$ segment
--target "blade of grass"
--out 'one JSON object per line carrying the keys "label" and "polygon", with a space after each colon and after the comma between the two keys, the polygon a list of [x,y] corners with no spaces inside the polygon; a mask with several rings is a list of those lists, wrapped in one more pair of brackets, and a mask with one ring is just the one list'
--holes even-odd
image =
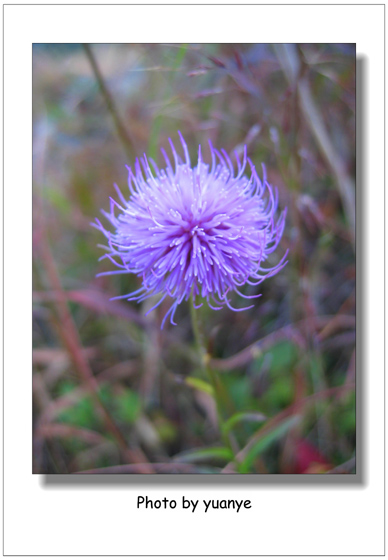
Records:
{"label": "blade of grass", "polygon": [[82,46],[84,50],[93,71],[96,80],[109,112],[111,116],[119,138],[129,161],[133,159],[135,151],[132,140],[120,116],[113,98],[106,84],[91,48],[89,44],[83,42]]}
{"label": "blade of grass", "polygon": [[[144,455],[140,449],[133,450],[128,448],[126,440],[118,427],[115,423],[102,401],[98,391],[98,383],[94,376],[87,359],[82,351],[82,347],[77,328],[70,312],[66,298],[66,295],[62,288],[58,272],[51,251],[46,234],[42,236],[41,251],[42,260],[52,287],[57,294],[57,297],[55,302],[59,320],[58,327],[60,335],[84,386],[87,388],[91,396],[105,423],[107,429],[113,436],[121,452],[123,459],[130,457],[131,462],[140,463],[138,462],[146,463]],[[153,472],[153,468],[149,465],[147,472]]]}
{"label": "blade of grass", "polygon": [[[209,366],[219,371],[226,371],[241,367],[249,363],[254,359],[258,357],[278,342],[282,340],[292,340],[302,351],[306,351],[306,342],[300,331],[308,324],[308,320],[303,320],[287,325],[275,331],[255,342],[231,357],[220,359],[209,359]],[[322,328],[335,318],[335,323],[336,329],[343,328],[355,328],[355,317],[352,315],[338,315],[334,316],[321,316],[315,317],[315,327]]]}
{"label": "blade of grass", "polygon": [[223,447],[211,447],[209,448],[193,450],[185,452],[179,454],[174,457],[174,461],[176,460],[180,462],[194,462],[200,460],[218,459],[220,460],[231,461],[233,458],[233,454],[229,448]]}
{"label": "blade of grass", "polygon": [[236,425],[240,423],[247,422],[258,423],[263,422],[268,419],[266,416],[260,413],[256,412],[239,412],[230,417],[224,424],[223,427],[224,432],[227,433],[231,431]]}
{"label": "blade of grass", "polygon": [[276,44],[275,50],[285,74],[291,85],[296,83],[301,107],[305,120],[317,142],[320,149],[335,177],[351,233],[353,245],[355,244],[355,186],[353,181],[348,175],[344,166],[338,156],[312,94],[307,75],[302,76],[300,71],[302,67],[301,57],[296,44]]}
{"label": "blade of grass", "polygon": [[211,385],[205,381],[201,379],[193,377],[186,377],[185,380],[186,385],[193,388],[206,393],[212,396],[214,395],[214,391]]}
{"label": "blade of grass", "polygon": [[[156,473],[163,474],[188,474],[211,473],[218,473],[221,471],[214,467],[200,467],[196,465],[182,463],[184,464],[174,463],[152,463]],[[135,465],[131,464],[124,465],[118,465],[102,468],[79,471],[75,474],[142,474],[144,465],[140,464]]]}
{"label": "blade of grass", "polygon": [[[247,455],[256,443],[256,442],[260,440],[289,417],[301,414],[301,411],[305,411],[306,407],[314,405],[316,401],[328,399],[333,396],[341,394],[345,387],[354,388],[354,385],[349,386],[341,385],[343,386],[330,388],[323,391],[304,398],[294,403],[279,413],[271,419],[252,436],[244,448],[237,453],[235,457],[235,462],[239,464],[243,463]],[[235,466],[234,462],[231,462],[224,468],[222,472],[234,472]]]}
{"label": "blade of grass", "polygon": [[[165,108],[168,102],[171,97],[176,76],[176,73],[184,59],[187,51],[188,45],[183,43],[178,49],[174,62],[171,68],[173,74],[163,99],[163,103],[162,107]],[[148,151],[150,158],[157,160],[157,150],[161,128],[162,130],[163,116],[160,112],[154,119],[151,127]]]}
{"label": "blade of grass", "polygon": [[94,445],[103,443],[107,441],[105,437],[95,431],[64,424],[46,424],[39,427],[37,431],[37,435],[46,438],[76,438],[88,444]]}
{"label": "blade of grass", "polygon": [[241,474],[249,473],[256,457],[263,453],[265,451],[274,443],[286,435],[289,430],[300,422],[300,416],[293,416],[288,418],[275,427],[270,431],[261,437],[257,438],[255,442],[246,454],[243,462],[239,465],[238,470]]}

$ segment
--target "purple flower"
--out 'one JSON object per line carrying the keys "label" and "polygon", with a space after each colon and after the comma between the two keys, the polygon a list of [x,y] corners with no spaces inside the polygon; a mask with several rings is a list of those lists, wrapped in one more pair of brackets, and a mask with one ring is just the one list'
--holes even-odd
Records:
{"label": "purple flower", "polygon": [[[100,274],[134,273],[142,280],[142,286],[132,293],[112,299],[125,298],[139,302],[158,293],[161,297],[148,313],[169,296],[174,300],[163,320],[162,329],[168,315],[173,325],[175,311],[178,305],[192,296],[194,306],[197,297],[203,297],[212,309],[221,309],[225,304],[234,311],[242,311],[254,306],[237,309],[232,308],[229,297],[233,291],[247,300],[261,295],[246,296],[238,289],[245,284],[258,285],[266,278],[274,275],[285,266],[286,253],[278,264],[269,268],[263,267],[268,257],[276,248],[283,233],[286,210],[276,219],[277,195],[267,181],[264,167],[262,180],[258,177],[255,167],[247,156],[245,147],[242,163],[236,153],[238,169],[235,176],[232,162],[224,150],[220,153],[209,142],[212,160],[211,166],[203,162],[199,145],[197,164],[192,168],[186,143],[179,132],[185,158],[183,162],[170,139],[174,163],[174,167],[162,148],[166,169],[159,169],[151,159],[152,171],[146,156],[136,161],[134,173],[128,166],[130,197],[127,201],[115,184],[121,205],[111,198],[110,213],[103,212],[114,228],[113,232],[107,231],[98,219],[93,225],[102,231],[108,239],[107,253],[102,258],[109,258],[120,270]],[[249,163],[250,178],[244,174]]]}

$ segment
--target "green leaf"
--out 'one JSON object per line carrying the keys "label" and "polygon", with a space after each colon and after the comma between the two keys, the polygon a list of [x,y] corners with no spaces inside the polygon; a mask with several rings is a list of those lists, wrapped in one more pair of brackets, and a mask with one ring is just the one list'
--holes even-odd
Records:
{"label": "green leaf", "polygon": [[245,458],[240,465],[238,469],[240,473],[247,473],[249,472],[256,457],[265,451],[274,443],[281,438],[293,427],[300,422],[300,416],[292,416],[273,428],[272,430],[261,437],[259,437],[248,452]]}
{"label": "green leaf", "polygon": [[43,194],[44,198],[50,202],[55,209],[59,211],[62,215],[66,215],[70,213],[71,209],[71,203],[62,192],[56,189],[47,187],[43,189]]}
{"label": "green leaf", "polygon": [[58,420],[64,423],[83,428],[94,429],[98,426],[98,419],[93,402],[90,396],[85,396],[72,406],[62,411],[58,414]]}
{"label": "green leaf", "polygon": [[265,421],[267,418],[262,414],[258,412],[238,412],[229,418],[224,424],[222,428],[225,434],[229,433],[233,429],[235,425],[241,422],[254,422],[256,423]]}
{"label": "green leaf", "polygon": [[213,389],[210,384],[198,378],[192,377],[185,377],[185,382],[188,386],[206,393],[213,396],[214,392]]}
{"label": "green leaf", "polygon": [[282,341],[272,348],[271,353],[272,358],[271,363],[271,371],[274,376],[282,376],[284,372],[289,373],[290,368],[295,361],[297,356],[295,345],[293,342],[287,341]]}
{"label": "green leaf", "polygon": [[204,460],[215,459],[219,459],[227,461],[231,461],[233,458],[233,454],[228,448],[224,447],[212,447],[208,448],[192,450],[179,454],[174,457],[174,461],[185,462],[192,462]]}
{"label": "green leaf", "polygon": [[121,419],[126,422],[131,423],[135,422],[139,415],[141,410],[141,402],[138,394],[128,389],[127,389],[118,395],[116,397],[117,412]]}

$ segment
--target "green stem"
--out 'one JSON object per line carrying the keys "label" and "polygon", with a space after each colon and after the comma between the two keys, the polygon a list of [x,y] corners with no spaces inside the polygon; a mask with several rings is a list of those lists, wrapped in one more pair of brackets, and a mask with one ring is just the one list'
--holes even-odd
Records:
{"label": "green stem", "polygon": [[195,308],[193,294],[191,298],[190,312],[192,325],[195,341],[201,360],[201,366],[205,366],[206,362],[206,356],[207,354],[204,343],[204,336],[203,334],[199,316],[198,309]]}
{"label": "green stem", "polygon": [[191,297],[190,314],[195,341],[200,358],[200,364],[203,374],[210,383],[213,390],[213,396],[215,402],[219,427],[224,444],[235,454],[236,449],[228,434],[225,434],[223,427],[224,423],[221,402],[222,394],[221,396],[222,386],[216,371],[209,367],[210,356],[206,349],[205,338],[202,323],[200,318],[200,314],[194,305],[194,299],[192,295]]}

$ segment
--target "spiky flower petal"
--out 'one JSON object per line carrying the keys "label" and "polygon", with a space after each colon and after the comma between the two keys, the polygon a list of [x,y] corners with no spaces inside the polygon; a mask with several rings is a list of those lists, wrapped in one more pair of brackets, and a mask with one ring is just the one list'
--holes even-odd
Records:
{"label": "spiky flower petal", "polygon": [[[283,268],[286,255],[272,268],[262,267],[268,257],[276,248],[283,233],[286,210],[276,219],[277,195],[267,181],[264,167],[264,178],[260,180],[255,167],[247,156],[245,147],[242,163],[236,153],[238,169],[236,175],[230,158],[225,151],[221,153],[210,144],[212,166],[203,162],[199,145],[197,164],[192,168],[187,145],[179,132],[185,159],[181,159],[170,139],[174,163],[173,167],[166,152],[161,149],[167,166],[160,170],[151,159],[152,171],[146,155],[135,163],[134,171],[128,167],[128,182],[130,197],[127,201],[115,184],[121,204],[111,199],[110,213],[103,212],[114,228],[113,232],[107,231],[98,219],[94,225],[104,233],[108,240],[108,252],[102,258],[109,258],[120,270],[101,274],[133,273],[142,279],[142,286],[136,291],[121,297],[140,302],[153,295],[160,294],[160,299],[153,309],[169,296],[174,300],[163,320],[162,329],[168,315],[173,325],[175,309],[183,301],[193,297],[194,305],[197,296],[204,298],[212,309],[220,309],[225,305],[237,312],[251,307],[235,309],[230,305],[230,295],[233,291],[246,298],[260,297],[243,295],[238,289],[245,284],[257,285]],[[250,178],[246,176],[247,163],[250,169]]]}

